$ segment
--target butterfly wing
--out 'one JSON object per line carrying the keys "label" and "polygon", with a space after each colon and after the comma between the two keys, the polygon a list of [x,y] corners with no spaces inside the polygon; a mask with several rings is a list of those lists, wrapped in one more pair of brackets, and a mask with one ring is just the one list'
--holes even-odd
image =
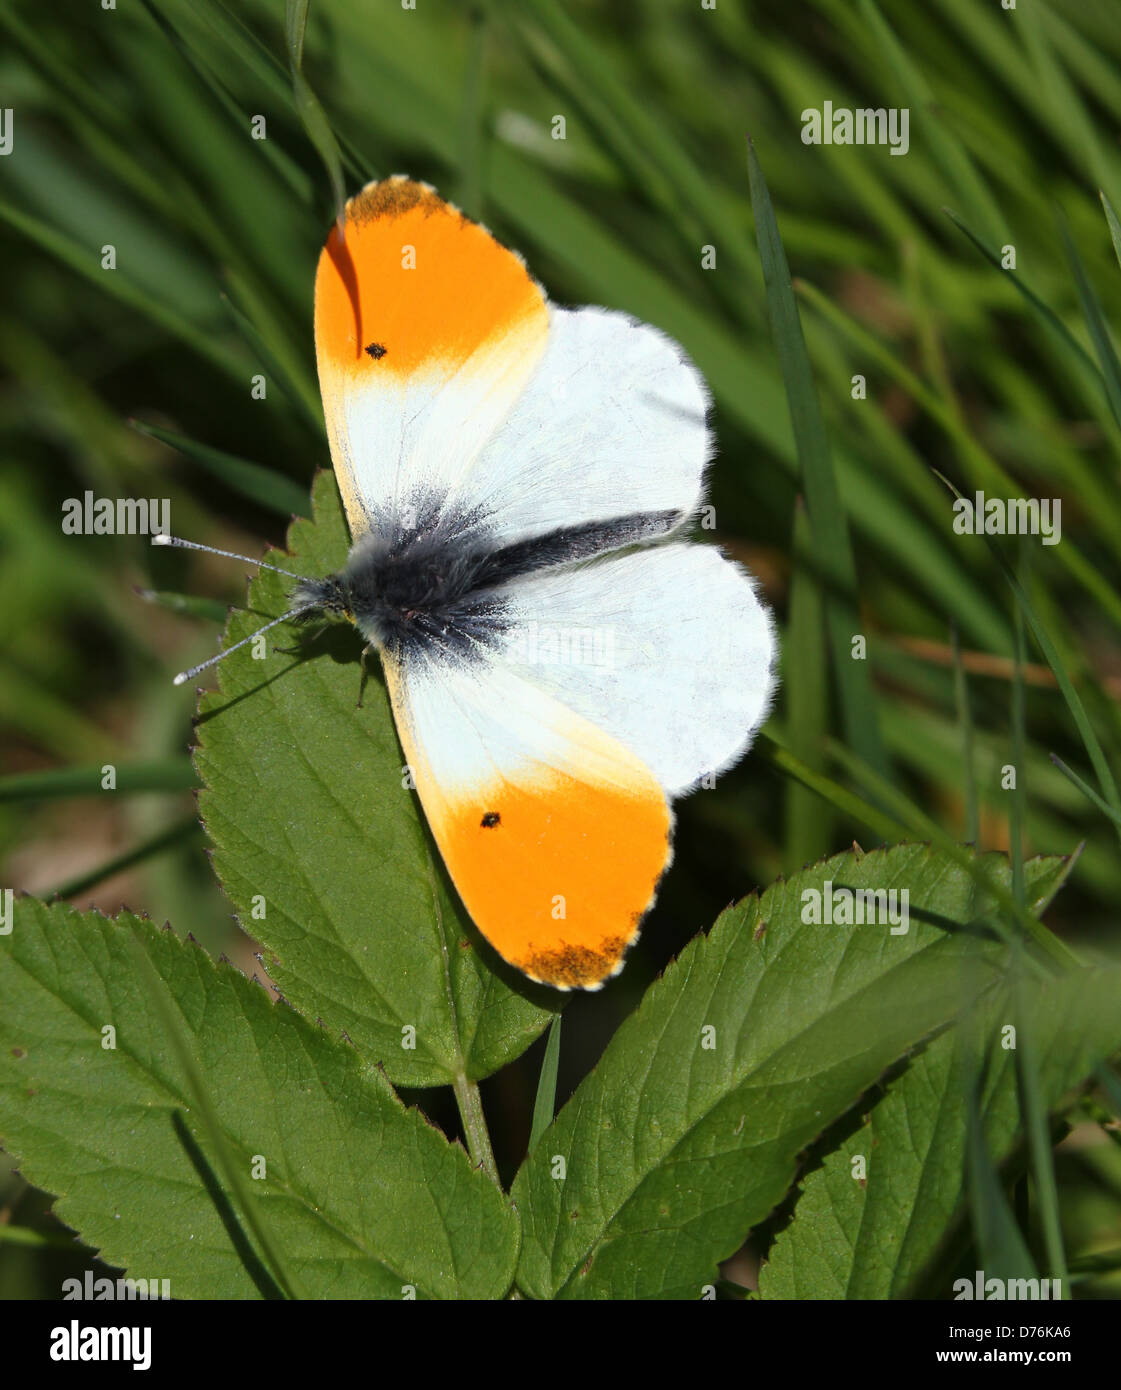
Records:
{"label": "butterfly wing", "polygon": [[500,595],[504,610],[503,629],[496,641],[495,659],[628,747],[648,766],[669,798],[685,794],[707,776],[720,773],[744,755],[769,708],[775,681],[773,624],[746,571],[712,546],[670,542],[580,564],[554,567],[525,577]]}
{"label": "butterfly wing", "polygon": [[713,449],[706,423],[708,396],[703,380],[679,346],[656,329],[620,313],[592,307],[570,310],[551,306],[547,346],[505,420],[474,462],[461,484],[467,494],[457,506],[483,506],[491,539],[499,545],[574,526],[619,517],[645,518],[644,539],[672,532],[694,513],[702,500],[703,472]]}
{"label": "butterfly wing", "polygon": [[450,517],[456,533],[496,546],[567,527],[625,516],[641,522],[619,532],[616,544],[667,533],[693,514],[701,499],[703,471],[711,452],[705,383],[678,346],[659,331],[614,311],[551,307],[521,259],[425,185],[399,176],[369,185],[347,204],[343,235],[333,228],[321,255],[316,279],[315,326],[318,368],[332,458],[354,540],[378,522],[388,532],[435,526]]}
{"label": "butterfly wing", "polygon": [[547,346],[548,316],[544,295],[520,259],[422,183],[396,177],[370,185],[347,203],[343,235],[333,227],[319,261],[315,295],[315,332],[318,370],[331,453],[352,536],[356,540],[376,522],[395,530],[417,525],[416,511],[446,498],[509,413]]}
{"label": "butterfly wing", "polygon": [[768,708],[774,682],[772,625],[745,572],[711,547],[673,543],[544,572],[494,592],[499,634],[471,657],[445,651],[386,665],[395,716],[425,813],[457,889],[478,927],[502,956],[532,977],[554,986],[593,988],[619,969],[671,857],[669,800],[741,757]]}
{"label": "butterfly wing", "polygon": [[559,988],[595,988],[619,969],[670,858],[671,815],[663,791],[648,767],[627,747],[500,663],[486,657],[470,662],[413,656],[402,662],[384,661],[398,731],[430,827],[458,892],[478,928],[504,958],[532,978]]}

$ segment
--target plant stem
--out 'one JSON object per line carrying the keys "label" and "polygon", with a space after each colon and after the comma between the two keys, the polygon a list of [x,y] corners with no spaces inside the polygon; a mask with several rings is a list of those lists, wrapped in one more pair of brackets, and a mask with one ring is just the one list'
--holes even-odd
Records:
{"label": "plant stem", "polygon": [[477,1084],[469,1081],[464,1073],[456,1073],[453,1086],[472,1161],[476,1166],[481,1166],[497,1187],[501,1185],[482,1106],[480,1092]]}

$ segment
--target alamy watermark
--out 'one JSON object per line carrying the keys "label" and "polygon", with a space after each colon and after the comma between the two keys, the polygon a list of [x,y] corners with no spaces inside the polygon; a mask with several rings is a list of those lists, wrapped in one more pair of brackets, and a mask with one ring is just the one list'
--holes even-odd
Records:
{"label": "alamy watermark", "polygon": [[88,489],[81,498],[69,498],[63,501],[61,528],[64,535],[166,535],[170,533],[170,499],[142,498],[116,498],[96,497]]}
{"label": "alamy watermark", "polygon": [[888,925],[891,935],[905,935],[909,930],[909,889],[853,889],[845,887],[835,888],[831,880],[826,880],[821,888],[804,888],[801,897],[801,920],[804,924],[823,925]]}
{"label": "alamy watermark", "polygon": [[170,1279],[135,1279],[128,1276],[113,1278],[105,1276],[97,1277],[87,1268],[82,1279],[70,1277],[62,1282],[62,1297],[64,1301],[76,1300],[95,1301],[167,1300],[171,1298]]}
{"label": "alamy watermark", "polygon": [[566,625],[561,627],[531,621],[515,628],[505,652],[506,657],[512,664],[530,666],[580,666],[613,669],[615,662],[615,635],[612,627]]}
{"label": "alamy watermark", "polygon": [[51,1333],[50,1358],[54,1361],[132,1362],[134,1370],[148,1370],[152,1362],[151,1327],[120,1327],[82,1326],[76,1318],[67,1325],[54,1327]]}
{"label": "alamy watermark", "polygon": [[909,148],[909,108],[835,108],[828,99],[822,109],[808,108],[801,112],[802,129],[801,138],[803,143],[809,145],[888,145],[892,156],[906,155]]}
{"label": "alamy watermark", "polygon": [[953,503],[954,518],[953,529],[956,534],[1018,535],[1039,535],[1043,545],[1055,545],[1061,540],[1061,499],[1011,498],[988,497],[978,490],[973,498],[959,497]]}
{"label": "alamy watermark", "polygon": [[998,1277],[986,1278],[983,1270],[976,1270],[973,1279],[963,1277],[953,1282],[954,1301],[968,1300],[1009,1301],[1017,1300],[1030,1301],[1062,1300],[1061,1280],[1057,1278],[1026,1278],[1006,1280]]}

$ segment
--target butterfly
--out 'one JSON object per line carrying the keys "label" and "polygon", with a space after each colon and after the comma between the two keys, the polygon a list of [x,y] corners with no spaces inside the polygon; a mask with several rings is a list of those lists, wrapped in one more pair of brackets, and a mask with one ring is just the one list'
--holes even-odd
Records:
{"label": "butterfly", "polygon": [[315,288],[315,346],[330,452],[353,543],[340,573],[296,584],[287,618],[315,613],[352,621],[380,657],[400,742],[431,832],[462,901],[479,930],[504,959],[533,980],[561,989],[596,989],[619,970],[672,859],[673,801],[740,759],[766,714],[775,680],[774,624],[746,572],[714,547],[681,538],[703,503],[703,474],[712,453],[707,387],[680,347],[656,329],[615,311],[552,305],[518,255],[422,182],[395,176],[369,185],[347,203],[319,258]]}

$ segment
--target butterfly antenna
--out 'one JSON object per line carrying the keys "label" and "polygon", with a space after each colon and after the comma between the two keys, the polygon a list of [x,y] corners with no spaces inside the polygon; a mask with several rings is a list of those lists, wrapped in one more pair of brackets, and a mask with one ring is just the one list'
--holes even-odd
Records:
{"label": "butterfly antenna", "polygon": [[262,634],[281,623],[295,619],[319,607],[319,603],[309,603],[279,616],[264,625],[248,636],[197,665],[179,673],[173,678],[173,684],[179,686],[221,661]]}
{"label": "butterfly antenna", "polygon": [[160,533],[152,536],[152,544],[196,550],[236,559],[300,580],[310,582],[307,577],[248,556]]}

